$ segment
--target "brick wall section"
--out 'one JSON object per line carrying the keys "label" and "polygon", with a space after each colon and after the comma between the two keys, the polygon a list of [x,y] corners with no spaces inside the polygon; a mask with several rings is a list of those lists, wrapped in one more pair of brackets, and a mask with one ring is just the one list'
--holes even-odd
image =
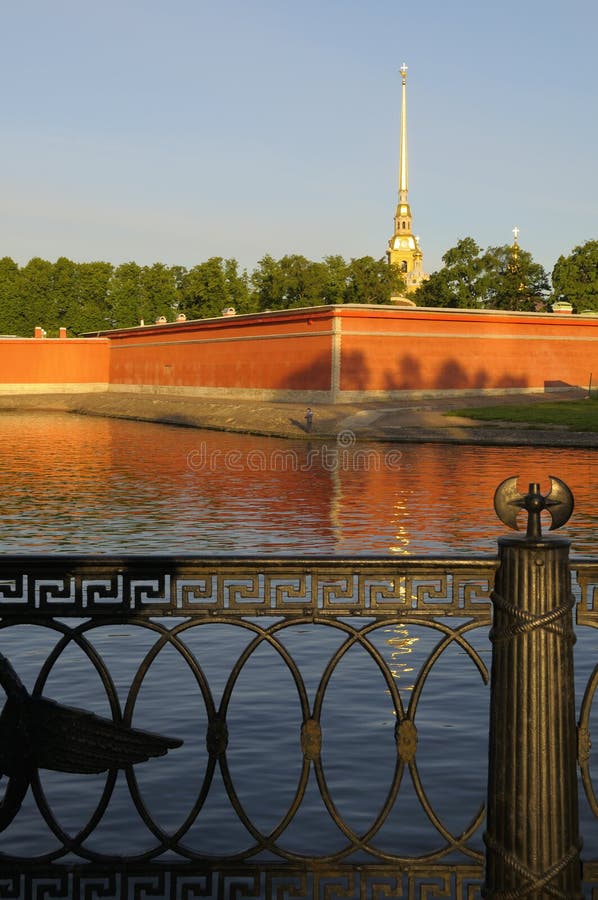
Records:
{"label": "brick wall section", "polygon": [[4,393],[19,392],[108,390],[110,341],[106,338],[39,339],[0,338],[0,391]]}
{"label": "brick wall section", "polygon": [[110,332],[111,349],[110,370],[111,388],[140,387],[179,391],[221,388],[260,392],[329,391],[331,382],[331,334],[333,311],[329,306],[308,310],[295,310],[277,314],[248,315],[191,322],[147,326]]}
{"label": "brick wall section", "polygon": [[366,391],[387,394],[406,391],[437,391],[540,390],[571,385],[587,387],[591,373],[598,380],[598,319],[575,316],[505,314],[464,311],[409,309],[395,311],[386,309],[346,307],[342,314],[341,392],[345,394]]}

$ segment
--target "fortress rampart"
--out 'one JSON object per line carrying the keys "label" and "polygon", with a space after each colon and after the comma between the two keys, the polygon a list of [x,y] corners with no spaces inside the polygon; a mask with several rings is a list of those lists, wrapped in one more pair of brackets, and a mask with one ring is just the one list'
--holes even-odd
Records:
{"label": "fortress rampart", "polygon": [[0,393],[30,393],[72,391],[120,391],[215,396],[222,392],[229,398],[340,402],[443,394],[542,391],[576,386],[587,387],[593,374],[598,378],[598,318],[569,315],[509,313],[494,311],[427,309],[384,306],[343,305],[317,307],[126,328],[78,338],[44,338],[40,328],[36,338],[0,338]]}

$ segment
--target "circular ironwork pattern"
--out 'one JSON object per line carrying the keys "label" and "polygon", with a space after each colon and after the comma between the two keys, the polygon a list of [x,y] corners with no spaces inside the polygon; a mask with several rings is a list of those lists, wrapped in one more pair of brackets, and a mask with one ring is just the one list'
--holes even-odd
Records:
{"label": "circular ironwork pattern", "polygon": [[[59,620],[42,622],[59,635],[38,673],[32,694],[39,697],[66,650],[74,645],[83,653],[99,677],[114,721],[131,726],[145,680],[165,648],[173,650],[189,672],[202,717],[206,719],[205,750],[201,763],[205,768],[189,810],[173,830],[159,825],[138,779],[143,769],[129,765],[126,769],[126,779],[133,805],[152,841],[142,852],[106,853],[93,848],[93,836],[113,798],[119,770],[111,769],[106,775],[100,798],[84,825],[71,833],[59,821],[45,792],[42,773],[32,779],[33,794],[40,813],[58,845],[34,857],[36,862],[52,862],[72,853],[89,862],[113,861],[116,857],[136,863],[153,860],[170,850],[188,861],[212,858],[195,845],[192,833],[206,806],[219,776],[232,810],[248,836],[247,844],[224,855],[231,862],[248,859],[266,853],[275,858],[292,862],[314,859],[329,863],[354,858],[356,852],[368,860],[406,862],[415,859],[437,861],[456,851],[478,862],[483,855],[471,842],[485,817],[483,803],[457,835],[445,822],[428,796],[418,765],[418,721],[422,692],[433,668],[451,646],[472,663],[484,682],[488,681],[487,667],[467,637],[480,623],[449,624],[402,616],[372,621],[319,619],[315,616],[264,623],[236,618],[233,625],[247,634],[247,644],[230,665],[219,702],[200,659],[190,648],[188,639],[194,631],[218,624],[231,626],[230,617],[215,615],[208,621],[186,620],[174,624],[164,621],[130,619],[126,626],[154,634],[150,648],[141,656],[125,698],[120,698],[108,666],[91,641],[99,623],[88,620],[71,628]],[[297,751],[301,756],[297,780],[286,808],[281,811],[274,826],[266,830],[258,826],[241,798],[240,787],[230,770],[227,725],[236,687],[248,664],[264,646],[274,653],[288,674],[296,694],[301,727],[297,735]],[[333,676],[357,648],[380,674],[392,713],[396,718],[396,752],[383,802],[366,827],[354,828],[340,812],[321,750],[327,739],[322,719]],[[416,798],[435,836],[434,846],[419,857],[392,852],[376,840],[395,809],[400,811],[401,789],[408,772]],[[376,644],[381,630],[397,625],[431,630],[435,643],[411,685],[409,703],[405,703],[388,659]],[[307,854],[298,852],[285,842],[285,834],[301,810],[311,777],[315,777],[322,804],[342,841],[342,845]],[[290,629],[322,628],[337,635],[339,644],[323,665],[312,702],[301,666],[284,643]],[[119,620],[102,621],[101,626],[121,625]]]}

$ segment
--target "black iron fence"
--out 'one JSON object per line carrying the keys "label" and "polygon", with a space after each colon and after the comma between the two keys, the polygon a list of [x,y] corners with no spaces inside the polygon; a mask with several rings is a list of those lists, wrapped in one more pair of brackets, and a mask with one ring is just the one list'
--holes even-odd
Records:
{"label": "black iron fence", "polygon": [[[0,682],[8,697],[0,720],[0,767],[7,780],[0,815],[0,897],[462,898],[489,897],[598,896],[598,857],[592,837],[580,854],[576,764],[580,774],[582,819],[591,834],[598,818],[590,737],[598,672],[592,660],[578,686],[577,721],[569,722],[576,698],[567,656],[572,645],[570,587],[572,583],[578,632],[598,628],[598,562],[576,559],[569,570],[567,542],[531,535],[505,540],[497,558],[244,558],[13,556],[0,559]],[[490,771],[486,817],[486,770],[490,705]],[[492,697],[486,686],[493,666]]]}

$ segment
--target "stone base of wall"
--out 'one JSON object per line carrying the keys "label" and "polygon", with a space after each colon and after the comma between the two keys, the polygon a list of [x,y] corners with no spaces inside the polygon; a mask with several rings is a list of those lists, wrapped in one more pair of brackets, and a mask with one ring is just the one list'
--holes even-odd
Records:
{"label": "stone base of wall", "polygon": [[378,390],[366,391],[338,391],[332,402],[341,403],[357,403],[367,401],[405,400],[462,397],[502,396],[511,395],[515,397],[519,395],[540,394],[565,392],[577,389],[587,390],[587,386],[573,385],[560,385],[558,386],[498,388],[480,388],[417,390],[396,390],[382,391]]}
{"label": "stone base of wall", "polygon": [[219,397],[231,400],[263,402],[294,403],[352,404],[368,402],[461,397],[519,395],[555,393],[588,388],[580,385],[564,385],[537,387],[490,388],[480,389],[471,388],[459,389],[422,390],[320,391],[309,390],[301,391],[262,389],[174,386],[154,385],[111,384],[107,387],[110,393],[117,393],[194,398],[214,399]]}
{"label": "stone base of wall", "polygon": [[113,384],[107,388],[111,392],[133,394],[152,394],[158,396],[166,395],[193,398],[193,397],[211,399],[222,397],[228,400],[259,401],[311,403],[328,403],[335,402],[330,391],[306,390],[285,390],[249,388],[183,386],[120,384]]}
{"label": "stone base of wall", "polygon": [[100,383],[35,383],[0,383],[0,394],[7,395],[12,395],[21,394],[25,395],[48,394],[67,394],[76,393],[107,392],[109,388],[108,382]]}

